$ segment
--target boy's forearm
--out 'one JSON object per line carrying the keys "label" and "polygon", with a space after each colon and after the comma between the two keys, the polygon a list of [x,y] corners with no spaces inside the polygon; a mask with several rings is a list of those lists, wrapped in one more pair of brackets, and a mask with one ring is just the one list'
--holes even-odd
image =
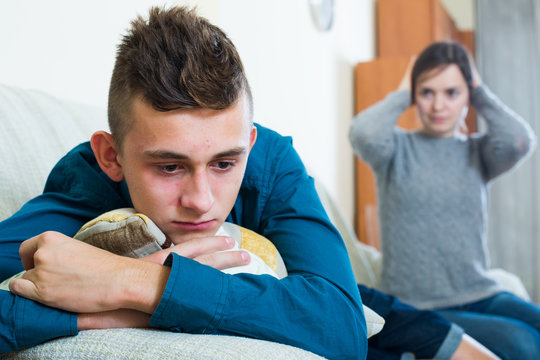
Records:
{"label": "boy's forearm", "polygon": [[118,256],[55,232],[47,232],[24,242],[21,246],[21,259],[28,271],[20,278],[10,281],[10,290],[15,294],[44,304],[56,308],[74,312],[99,312],[127,308],[151,314],[157,306],[167,282],[169,269],[161,265],[141,260]]}
{"label": "boy's forearm", "polygon": [[149,326],[150,315],[135,310],[125,309],[96,313],[84,313],[78,314],[78,320],[77,324],[78,330],[101,329],[124,328],[145,328]]}
{"label": "boy's forearm", "polygon": [[125,308],[136,310],[150,315],[154,312],[158,305],[165,289],[170,272],[170,268],[159,264],[137,260],[132,260],[132,266],[125,269],[125,275],[114,281],[119,281],[123,282],[121,288],[125,289],[117,293],[118,299],[113,302]]}
{"label": "boy's forearm", "polygon": [[366,324],[358,304],[339,288],[320,276],[312,274],[293,274],[281,280],[269,276],[246,274],[229,275],[178,256],[173,256],[170,278],[161,301],[151,319],[150,326],[172,331],[179,331],[196,334],[231,334],[278,342],[302,348],[329,358],[355,359],[364,357],[367,350]]}
{"label": "boy's forearm", "polygon": [[0,290],[0,353],[27,348],[57,337],[72,335],[77,335],[77,318],[75,314],[51,308],[32,301],[14,295],[8,291]]}

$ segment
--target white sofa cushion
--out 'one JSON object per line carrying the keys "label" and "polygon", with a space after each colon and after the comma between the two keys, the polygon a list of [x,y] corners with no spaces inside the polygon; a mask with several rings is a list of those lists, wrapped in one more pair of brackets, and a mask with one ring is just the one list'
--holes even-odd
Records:
{"label": "white sofa cushion", "polygon": [[220,359],[227,360],[319,360],[323,358],[309,352],[290,346],[271,342],[240,337],[212,335],[194,335],[147,329],[113,329],[109,330],[91,330],[81,331],[76,337],[65,337],[22,351],[13,352],[1,355],[4,360],[70,360],[79,359],[120,360],[124,359],[134,360],[167,359],[176,360],[183,359],[212,360]]}
{"label": "white sofa cushion", "polygon": [[8,217],[17,210],[27,201],[42,192],[46,177],[54,165],[66,152],[79,143],[88,140],[94,131],[102,129],[108,129],[105,110],[100,108],[58,100],[51,96],[39,91],[21,89],[0,84],[0,149],[2,168],[0,172],[0,221]]}

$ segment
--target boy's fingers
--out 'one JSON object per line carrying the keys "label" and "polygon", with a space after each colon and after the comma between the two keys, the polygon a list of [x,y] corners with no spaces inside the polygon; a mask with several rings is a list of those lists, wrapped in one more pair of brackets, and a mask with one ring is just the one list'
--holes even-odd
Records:
{"label": "boy's fingers", "polygon": [[233,251],[228,251],[206,254],[193,259],[203,264],[210,266],[219,270],[239,266],[246,265],[250,263],[250,255],[245,251]]}
{"label": "boy's fingers", "polygon": [[37,250],[38,246],[38,237],[34,237],[29,239],[22,242],[19,248],[19,253],[23,267],[26,271],[34,267],[34,254]]}
{"label": "boy's fingers", "polygon": [[22,278],[13,278],[9,283],[9,288],[12,293],[16,295],[30,299],[35,301],[39,300],[37,296],[37,290],[33,282],[29,280]]}
{"label": "boy's fingers", "polygon": [[234,241],[232,238],[224,236],[212,236],[210,237],[198,238],[176,245],[172,247],[172,251],[177,253],[182,256],[194,259],[200,256],[230,249],[234,246]]}
{"label": "boy's fingers", "polygon": [[219,270],[249,264],[250,260],[250,256],[248,252],[237,250],[230,250],[235,244],[232,238],[224,236],[210,236],[212,237],[199,238],[193,239],[164,250],[159,251],[144,258],[144,260],[150,261],[158,263],[162,263],[170,252],[174,252],[184,257],[190,258],[200,263],[210,266]]}

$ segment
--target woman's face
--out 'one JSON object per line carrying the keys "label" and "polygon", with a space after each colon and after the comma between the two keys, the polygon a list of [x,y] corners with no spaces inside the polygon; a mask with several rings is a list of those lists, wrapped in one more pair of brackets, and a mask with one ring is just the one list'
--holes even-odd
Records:
{"label": "woman's face", "polygon": [[459,68],[456,64],[451,64],[445,67],[438,67],[421,74],[417,79],[416,88],[414,96],[420,118],[422,125],[421,131],[431,136],[438,137],[453,137],[464,120],[468,110],[469,98],[469,90],[465,80]]}

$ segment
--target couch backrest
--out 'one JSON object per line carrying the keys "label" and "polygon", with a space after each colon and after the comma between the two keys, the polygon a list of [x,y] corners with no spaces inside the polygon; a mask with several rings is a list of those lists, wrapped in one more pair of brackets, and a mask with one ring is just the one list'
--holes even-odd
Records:
{"label": "couch backrest", "polygon": [[316,189],[323,205],[330,219],[341,235],[343,239],[347,249],[356,281],[361,284],[371,287],[376,287],[380,276],[382,261],[381,253],[374,247],[361,243],[358,239],[350,223],[346,218],[337,203],[320,181],[315,180]]}
{"label": "couch backrest", "polygon": [[8,217],[22,206],[28,200],[41,193],[47,176],[54,165],[66,152],[79,143],[88,140],[95,130],[108,130],[105,109],[59,100],[40,91],[23,89],[0,84],[0,190],[0,221]]}

